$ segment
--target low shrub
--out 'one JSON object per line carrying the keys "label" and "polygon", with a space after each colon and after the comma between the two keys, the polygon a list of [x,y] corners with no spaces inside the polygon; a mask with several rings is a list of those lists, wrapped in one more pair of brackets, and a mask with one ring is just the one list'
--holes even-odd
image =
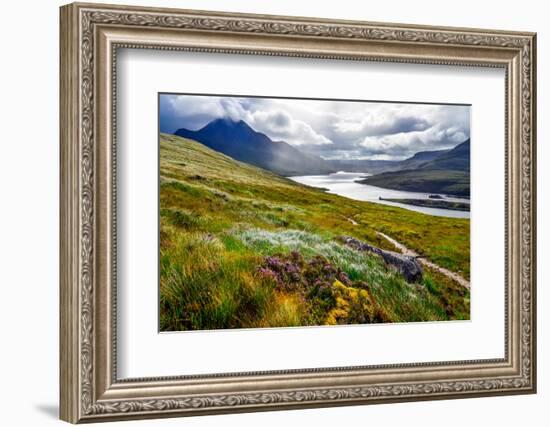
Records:
{"label": "low shrub", "polygon": [[318,325],[352,324],[357,323],[369,323],[380,320],[383,316],[374,300],[367,290],[369,285],[363,281],[352,282],[349,277],[344,271],[330,263],[325,257],[317,255],[307,260],[298,252],[294,251],[288,254],[280,254],[272,256],[266,256],[262,265],[257,271],[262,280],[271,281],[277,291],[289,294],[299,294],[307,308],[305,324]]}

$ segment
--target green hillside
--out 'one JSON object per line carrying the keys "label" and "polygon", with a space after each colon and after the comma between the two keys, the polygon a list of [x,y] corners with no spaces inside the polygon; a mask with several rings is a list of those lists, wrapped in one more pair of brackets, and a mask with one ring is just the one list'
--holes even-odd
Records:
{"label": "green hillside", "polygon": [[160,322],[162,331],[250,327],[263,327],[440,320],[469,318],[469,291],[434,271],[425,271],[422,283],[407,283],[401,275],[375,255],[362,253],[343,245],[337,238],[342,235],[351,236],[381,248],[395,249],[375,233],[381,231],[442,266],[469,278],[469,220],[429,216],[399,208],[352,200],[301,185],[261,169],[236,161],[197,142],[171,135],[160,134]]}
{"label": "green hillside", "polygon": [[404,191],[445,194],[466,197],[470,197],[470,176],[469,172],[450,170],[433,170],[418,169],[414,170],[407,170],[392,172],[386,172],[368,177],[360,182],[366,184],[386,188]]}

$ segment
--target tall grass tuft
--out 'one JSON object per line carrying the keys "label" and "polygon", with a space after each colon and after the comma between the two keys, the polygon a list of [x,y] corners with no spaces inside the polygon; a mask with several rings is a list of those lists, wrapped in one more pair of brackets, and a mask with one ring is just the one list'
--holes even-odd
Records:
{"label": "tall grass tuft", "polygon": [[236,254],[226,251],[223,242],[208,233],[173,234],[174,240],[162,250],[161,258],[160,326],[162,331],[179,330],[221,329],[262,326],[269,326],[266,318],[276,319],[277,324],[283,326],[292,326],[297,324],[300,310],[297,301],[287,298],[284,305],[274,304],[277,296],[272,283],[265,280],[259,280],[254,274],[257,264],[257,258],[252,254]]}

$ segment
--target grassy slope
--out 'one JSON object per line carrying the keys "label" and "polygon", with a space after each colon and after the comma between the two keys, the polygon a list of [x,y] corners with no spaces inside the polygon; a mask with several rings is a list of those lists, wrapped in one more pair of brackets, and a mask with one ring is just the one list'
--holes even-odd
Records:
{"label": "grassy slope", "polygon": [[[427,272],[423,285],[408,285],[394,271],[386,269],[378,258],[358,254],[337,244],[333,238],[341,234],[351,235],[379,246],[394,249],[376,236],[376,231],[382,231],[447,268],[469,277],[469,221],[427,216],[403,209],[347,199],[304,186],[257,168],[235,161],[196,142],[169,135],[161,135],[161,330],[172,330],[270,326],[285,326],[326,323],[361,323],[363,318],[350,314],[358,311],[352,308],[377,306],[369,321],[404,321],[467,318],[469,311],[469,294],[463,289],[434,272]],[[320,254],[358,283],[369,283],[368,292],[340,285],[331,297],[330,316],[315,312],[310,294],[306,299],[299,292],[283,291],[255,273],[269,255],[287,254],[293,250],[300,252],[306,260]],[[303,271],[314,268],[306,262],[299,261]]]}

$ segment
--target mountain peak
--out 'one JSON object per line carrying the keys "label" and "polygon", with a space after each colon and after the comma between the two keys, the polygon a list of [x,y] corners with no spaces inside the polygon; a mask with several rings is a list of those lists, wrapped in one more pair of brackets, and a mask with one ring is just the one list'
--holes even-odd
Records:
{"label": "mountain peak", "polygon": [[229,117],[221,117],[211,121],[204,126],[201,130],[215,130],[219,132],[236,132],[257,133],[253,128],[248,125],[245,121],[241,120],[235,120]]}
{"label": "mountain peak", "polygon": [[242,120],[236,120],[230,117],[224,116],[225,117],[221,117],[214,119],[207,124],[207,126],[212,124],[236,126],[236,125],[240,126],[244,125],[248,126],[248,124]]}
{"label": "mountain peak", "polygon": [[333,172],[332,168],[320,157],[307,154],[302,152],[282,141],[275,143],[266,135],[253,129],[243,120],[234,120],[228,117],[222,117],[213,120],[197,131],[193,131],[183,128],[176,130],[175,135],[195,140],[217,151],[225,154],[235,159],[284,175],[322,174]]}

